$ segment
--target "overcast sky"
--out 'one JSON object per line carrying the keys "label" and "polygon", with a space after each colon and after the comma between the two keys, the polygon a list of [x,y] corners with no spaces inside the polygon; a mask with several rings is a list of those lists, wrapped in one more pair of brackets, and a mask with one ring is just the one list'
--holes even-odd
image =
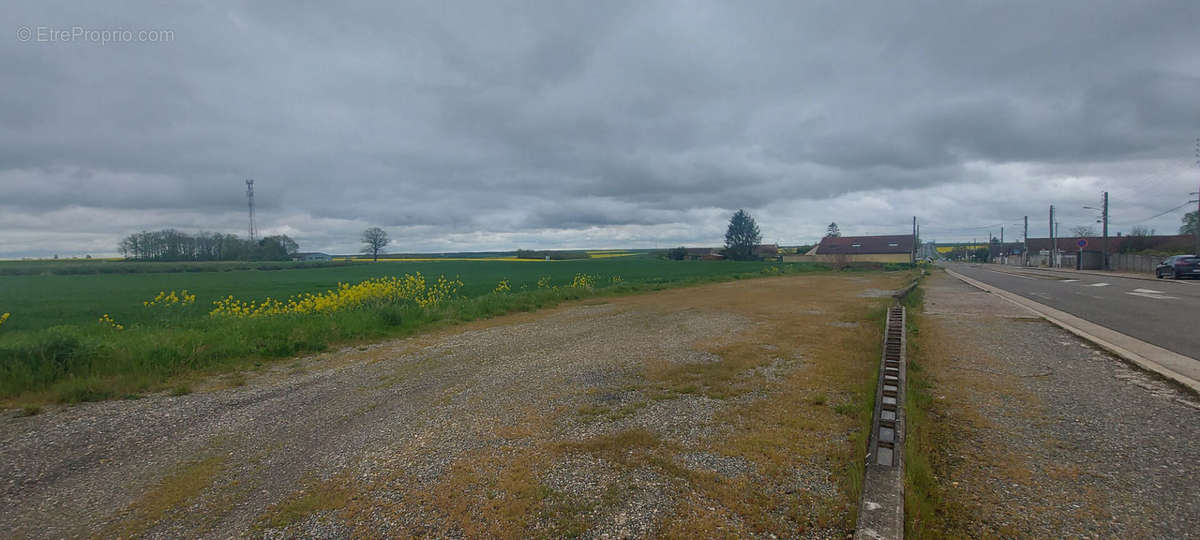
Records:
{"label": "overcast sky", "polygon": [[[1103,189],[1111,192],[1113,232],[1185,202],[1200,181],[1195,152],[1200,124],[1200,2],[833,2],[567,2],[191,2],[59,2],[36,0],[0,4],[7,37],[0,39],[0,257],[113,254],[120,237],[140,229],[171,228],[246,233],[245,178],[255,178],[260,231],[289,234],[307,251],[356,252],[362,229],[381,225],[393,238],[392,252],[719,245],[730,213],[744,207],[756,216],[766,241],[794,244],[816,241],[832,220],[847,234],[906,233],[915,214],[927,240],[969,240],[1006,226],[1006,239],[1019,237],[1016,224],[1028,214],[1031,236],[1046,236],[1048,204],[1058,205],[1063,229],[1092,222]],[[1164,233],[1176,233],[1184,209],[1142,223]]]}

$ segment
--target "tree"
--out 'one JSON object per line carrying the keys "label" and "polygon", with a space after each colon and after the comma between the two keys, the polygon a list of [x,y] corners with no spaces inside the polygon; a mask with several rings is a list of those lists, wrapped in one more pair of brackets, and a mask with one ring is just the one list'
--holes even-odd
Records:
{"label": "tree", "polygon": [[1180,234],[1192,234],[1195,238],[1195,253],[1200,254],[1200,209],[1189,212],[1182,218],[1183,224],[1180,228]]}
{"label": "tree", "polygon": [[362,252],[371,255],[374,261],[377,261],[379,255],[385,246],[389,244],[390,240],[386,232],[382,229],[378,227],[372,227],[365,230],[362,234],[361,240],[363,244]]}
{"label": "tree", "polygon": [[687,249],[681,245],[680,247],[672,248],[667,251],[667,258],[671,260],[684,260],[687,255]]}
{"label": "tree", "polygon": [[1134,253],[1149,249],[1151,245],[1151,238],[1154,234],[1154,230],[1142,225],[1134,225],[1120,244],[1120,252],[1125,253]]}
{"label": "tree", "polygon": [[840,237],[841,235],[840,230],[836,222],[832,222],[828,225],[825,236],[828,237]]}
{"label": "tree", "polygon": [[1183,224],[1179,230],[1179,234],[1183,235],[1192,234],[1197,234],[1197,229],[1200,228],[1200,210],[1196,210],[1185,214],[1182,219]]}
{"label": "tree", "polygon": [[187,233],[171,229],[144,231],[130,235],[121,241],[118,247],[123,257],[138,260],[173,261],[268,260],[288,260],[299,250],[297,243],[285,235],[269,236],[257,242],[239,238],[232,234],[210,233]]}
{"label": "tree", "polygon": [[754,246],[761,242],[760,231],[755,221],[746,211],[739,209],[731,218],[725,237],[725,254],[727,258],[734,260],[750,260],[754,258]]}
{"label": "tree", "polygon": [[1088,225],[1082,225],[1071,228],[1072,235],[1079,238],[1090,237],[1096,236],[1095,230],[1092,226]]}
{"label": "tree", "polygon": [[260,258],[267,260],[288,260],[294,257],[298,251],[298,244],[288,236],[284,235],[274,235],[265,237],[259,241]]}

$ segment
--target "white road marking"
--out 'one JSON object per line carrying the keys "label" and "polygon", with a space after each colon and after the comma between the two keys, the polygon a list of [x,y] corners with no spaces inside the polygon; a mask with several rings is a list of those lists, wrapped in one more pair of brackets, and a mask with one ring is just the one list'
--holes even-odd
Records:
{"label": "white road marking", "polygon": [[1148,289],[1138,288],[1133,290],[1133,292],[1152,294],[1166,294],[1162,291],[1152,290]]}
{"label": "white road marking", "polygon": [[1080,280],[1075,279],[1063,279],[1065,280],[1061,280],[1061,282],[1065,283],[1076,282]]}
{"label": "white road marking", "polygon": [[1019,274],[1020,273],[1001,271],[989,269],[985,269],[991,272],[1017,277],[1025,279],[1035,279],[1035,278]]}
{"label": "white road marking", "polygon": [[1177,297],[1159,294],[1146,293],[1142,292],[1126,292],[1126,294],[1137,296],[1150,298],[1157,299],[1177,299]]}
{"label": "white road marking", "polygon": [[1101,287],[1110,286],[1108,285],[1110,284],[1101,282],[1102,283],[1095,283],[1090,285],[1090,286],[1095,287]]}

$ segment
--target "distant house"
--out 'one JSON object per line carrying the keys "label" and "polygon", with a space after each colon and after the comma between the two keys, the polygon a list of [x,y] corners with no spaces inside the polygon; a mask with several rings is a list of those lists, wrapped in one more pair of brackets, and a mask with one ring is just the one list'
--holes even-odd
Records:
{"label": "distant house", "polygon": [[[796,261],[835,262],[866,262],[905,263],[912,262],[914,250],[914,239],[912,235],[886,235],[884,236],[855,236],[825,237],[805,255],[794,256]],[[789,261],[793,257],[785,256],[783,261]]]}
{"label": "distant house", "polygon": [[766,258],[774,258],[779,256],[779,248],[777,244],[758,244],[753,247],[753,254],[756,256]]}
{"label": "distant house", "polygon": [[328,254],[317,252],[308,252],[306,253],[298,253],[292,257],[294,261],[328,261],[332,260],[332,256]]}
{"label": "distant house", "polygon": [[721,254],[717,248],[686,248],[685,260],[720,260],[724,259],[724,255]]}

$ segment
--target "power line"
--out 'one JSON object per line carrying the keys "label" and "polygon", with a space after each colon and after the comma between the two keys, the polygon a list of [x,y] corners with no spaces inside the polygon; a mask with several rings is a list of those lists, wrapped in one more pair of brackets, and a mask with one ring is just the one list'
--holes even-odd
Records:
{"label": "power line", "polygon": [[[1149,190],[1151,192],[1158,192],[1157,188],[1162,188],[1162,181],[1185,170],[1190,167],[1190,163],[1184,163],[1188,160],[1185,158],[1170,161],[1161,167],[1155,172],[1151,173],[1140,179],[1133,182],[1121,182],[1122,185],[1131,185],[1138,186],[1140,192],[1145,193]],[[1155,180],[1148,184],[1144,184],[1151,179]],[[1157,189],[1149,189],[1153,187]]]}
{"label": "power line", "polygon": [[935,233],[950,233],[966,231],[980,231],[999,228],[1000,227],[1012,225],[1021,220],[1014,220],[1013,223],[1003,222],[980,226],[965,227],[943,228],[926,228],[926,232],[931,231]]}
{"label": "power line", "polygon": [[1137,224],[1152,220],[1178,210],[1188,205],[1193,201],[1189,201],[1165,211],[1143,219],[1135,221],[1119,223],[1118,225],[1125,226]]}

